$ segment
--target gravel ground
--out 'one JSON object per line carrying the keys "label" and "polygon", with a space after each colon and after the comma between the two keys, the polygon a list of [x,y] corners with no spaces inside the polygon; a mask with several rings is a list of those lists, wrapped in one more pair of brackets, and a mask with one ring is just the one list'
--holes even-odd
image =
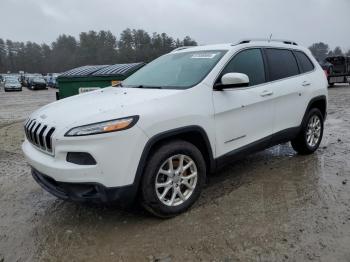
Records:
{"label": "gravel ground", "polygon": [[288,144],[280,145],[248,157],[227,167],[210,178],[199,202],[189,212],[169,220],[156,219],[137,207],[127,210],[121,210],[112,206],[102,206],[82,205],[61,201],[42,190],[33,180],[20,148],[24,136],[22,125],[25,118],[35,109],[55,99],[54,90],[32,91],[25,89],[17,93],[5,93],[0,89],[0,261],[184,261],[328,261],[350,261],[350,121],[350,86],[338,86],[329,90],[330,94],[329,109],[324,138],[319,150],[312,156],[297,156]]}

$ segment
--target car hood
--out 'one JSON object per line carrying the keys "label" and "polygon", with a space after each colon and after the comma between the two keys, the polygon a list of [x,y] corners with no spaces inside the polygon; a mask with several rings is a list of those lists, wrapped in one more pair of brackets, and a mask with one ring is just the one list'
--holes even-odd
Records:
{"label": "car hood", "polygon": [[178,90],[154,89],[127,88],[113,87],[109,87],[100,90],[88,92],[83,94],[77,95],[60,100],[47,105],[34,112],[30,117],[32,119],[36,119],[41,122],[48,124],[57,128],[61,127],[66,129],[81,125],[104,121],[125,117],[142,113],[143,105],[152,106],[153,102],[163,97],[172,95],[182,91]]}

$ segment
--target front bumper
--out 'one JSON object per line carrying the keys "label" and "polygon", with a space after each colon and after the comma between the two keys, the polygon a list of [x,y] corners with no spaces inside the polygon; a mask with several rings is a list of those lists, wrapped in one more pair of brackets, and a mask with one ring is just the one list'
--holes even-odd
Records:
{"label": "front bumper", "polygon": [[35,89],[47,89],[47,85],[45,84],[32,84],[32,88]]}
{"label": "front bumper", "polygon": [[57,181],[50,177],[32,168],[32,175],[35,180],[40,186],[53,195],[61,199],[65,200],[69,200],[77,202],[86,202],[101,203],[116,202],[123,206],[131,204],[135,198],[137,190],[137,187],[133,185],[121,187],[109,188],[97,183],[71,183],[61,182]]}
{"label": "front bumper", "polygon": [[4,90],[7,91],[22,91],[22,87],[9,87],[11,88],[5,87]]}
{"label": "front bumper", "polygon": [[[136,173],[143,149],[148,139],[145,135],[142,130],[136,126],[128,130],[106,134],[78,137],[70,138],[62,137],[54,134],[52,141],[53,153],[49,154],[37,148],[26,139],[22,145],[22,149],[27,161],[31,167],[43,174],[45,174],[56,181],[68,183],[94,183],[102,185],[109,188],[129,186],[134,183]],[[90,154],[96,161],[96,165],[85,165],[72,163],[67,161],[67,156],[69,152],[84,152]]]}

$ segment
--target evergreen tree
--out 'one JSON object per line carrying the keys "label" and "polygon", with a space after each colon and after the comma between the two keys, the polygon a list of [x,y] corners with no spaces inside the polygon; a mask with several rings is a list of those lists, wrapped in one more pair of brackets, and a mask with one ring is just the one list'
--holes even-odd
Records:
{"label": "evergreen tree", "polygon": [[0,74],[8,71],[15,72],[22,71],[35,73],[62,72],[78,66],[100,64],[109,64],[139,62],[149,62],[158,57],[169,52],[175,48],[182,46],[197,45],[197,42],[187,35],[183,40],[176,39],[176,41],[165,33],[158,34],[156,32],[151,35],[142,29],[132,29],[126,28],[120,35],[118,42],[116,38],[110,31],[92,31],[80,33],[78,41],[75,37],[63,34],[58,37],[51,45],[45,44],[39,44],[32,42],[14,42],[10,40],[5,41],[0,38]]}

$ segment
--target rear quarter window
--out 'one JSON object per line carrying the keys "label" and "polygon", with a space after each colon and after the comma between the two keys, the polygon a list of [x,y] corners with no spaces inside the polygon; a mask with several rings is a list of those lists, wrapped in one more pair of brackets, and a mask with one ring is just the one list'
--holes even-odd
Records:
{"label": "rear quarter window", "polygon": [[270,48],[272,49],[265,49],[266,54],[269,68],[269,71],[270,81],[273,81],[294,76],[299,74],[299,70],[297,62],[294,55],[292,51],[284,49],[274,49]]}
{"label": "rear quarter window", "polygon": [[300,66],[301,72],[302,73],[304,73],[309,72],[314,70],[314,66],[313,64],[306,54],[300,51],[296,51],[294,52]]}

